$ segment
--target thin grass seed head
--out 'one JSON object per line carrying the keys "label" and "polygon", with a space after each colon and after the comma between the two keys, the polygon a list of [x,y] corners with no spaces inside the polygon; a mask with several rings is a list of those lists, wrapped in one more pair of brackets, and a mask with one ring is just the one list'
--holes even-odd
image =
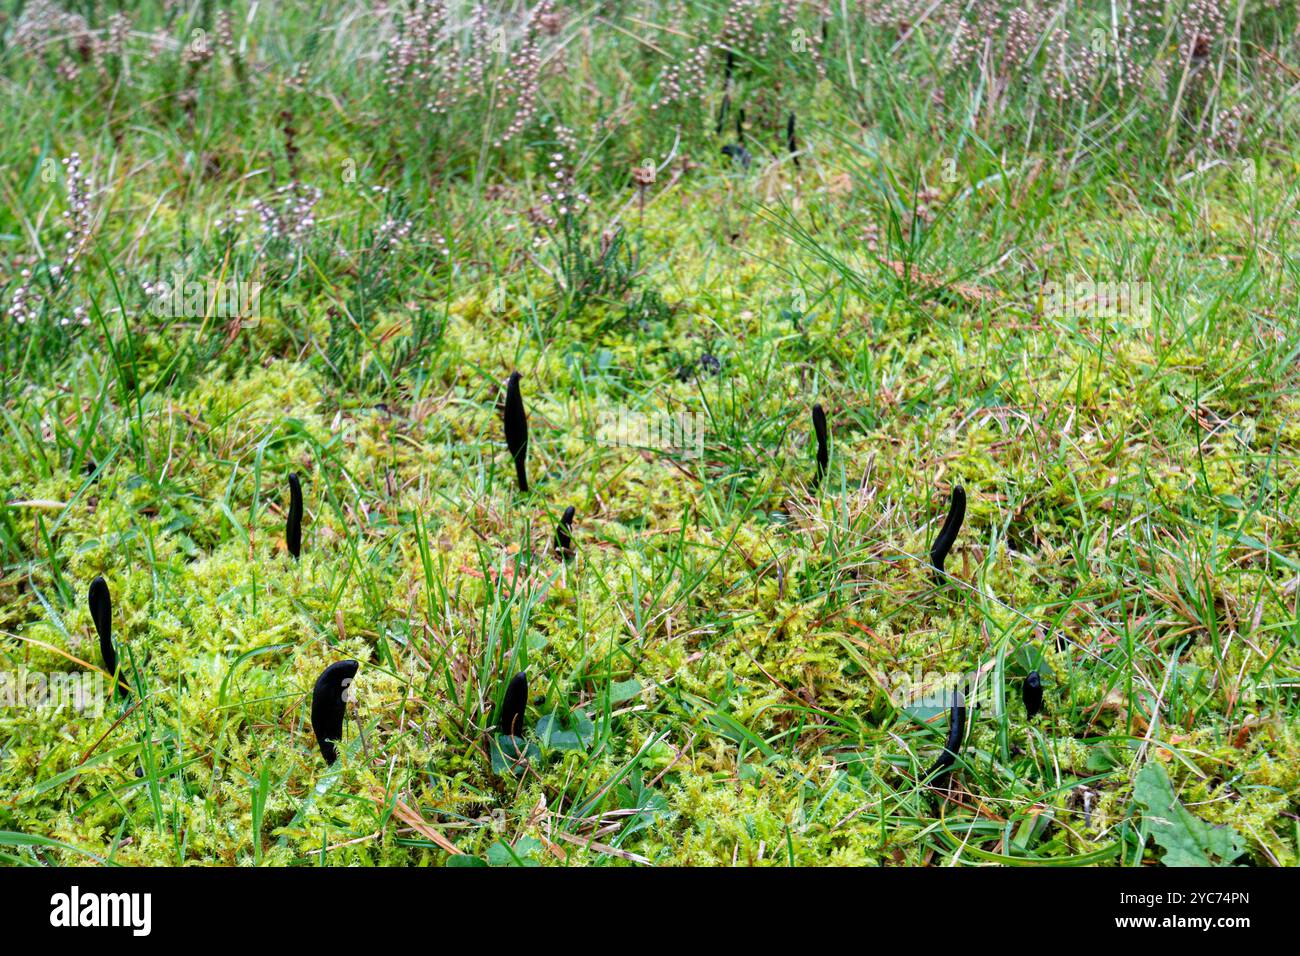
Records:
{"label": "thin grass seed head", "polygon": [[343,723],[350,695],[349,691],[359,667],[359,661],[349,659],[330,664],[322,671],[313,688],[311,707],[311,726],[321,752],[327,764],[334,764],[338,757],[337,744],[342,738]]}

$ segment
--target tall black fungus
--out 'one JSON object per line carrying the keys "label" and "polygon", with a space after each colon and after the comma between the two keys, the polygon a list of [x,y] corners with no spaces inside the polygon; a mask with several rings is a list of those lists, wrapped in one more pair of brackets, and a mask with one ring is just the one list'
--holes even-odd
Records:
{"label": "tall black fungus", "polygon": [[1033,718],[1041,708],[1043,697],[1043,692],[1040,674],[1035,670],[1030,673],[1024,683],[1022,690],[1022,698],[1029,718]]}
{"label": "tall black fungus", "polygon": [[520,671],[511,681],[507,688],[501,708],[497,725],[500,733],[516,737],[523,736],[526,728],[525,721],[525,711],[528,689],[526,673]]}
{"label": "tall black fungus", "polygon": [[297,473],[291,473],[288,478],[290,493],[290,500],[286,528],[286,542],[289,553],[296,559],[300,557],[301,545],[301,526],[303,511],[303,502],[300,482]]}
{"label": "tall black fungus", "polygon": [[119,694],[129,693],[125,683],[118,679],[118,665],[116,652],[111,638],[111,599],[108,587],[102,576],[97,576],[92,582],[89,589],[88,602],[93,622],[98,635],[101,655],[107,671],[111,676]]}
{"label": "tall black fungus", "polygon": [[331,765],[337,760],[337,743],[341,740],[343,724],[348,696],[347,692],[359,668],[358,661],[349,659],[329,664],[319,676],[313,688],[311,711],[311,726],[325,761]]}
{"label": "tall black fungus", "polygon": [[555,549],[566,561],[574,558],[574,551],[572,543],[572,524],[575,514],[575,506],[569,506],[565,510],[557,527],[555,539]]}
{"label": "tall black fungus", "polygon": [[937,773],[947,771],[954,763],[960,751],[965,722],[965,705],[959,689],[954,687],[948,734],[944,750],[935,763],[926,774],[926,779],[933,779]]}
{"label": "tall black fungus", "polygon": [[945,560],[953,545],[964,520],[966,505],[966,496],[963,488],[959,485],[953,488],[950,510],[944,523],[931,549],[930,558],[937,575],[941,578],[944,572]]}
{"label": "tall black fungus", "polygon": [[528,492],[526,465],[528,438],[528,428],[519,383],[522,376],[517,371],[512,373],[508,379],[503,414],[504,429],[507,447],[515,464],[519,489],[523,492]]}
{"label": "tall black fungus", "polygon": [[825,475],[829,460],[827,421],[823,407],[819,404],[814,404],[812,412],[813,427],[817,442],[817,468],[814,488],[818,485]]}
{"label": "tall black fungus", "polygon": [[788,117],[786,133],[787,133],[787,144],[788,150],[792,157],[794,165],[798,168],[800,167],[800,161],[797,154],[797,141],[795,132],[796,114],[792,111]]}

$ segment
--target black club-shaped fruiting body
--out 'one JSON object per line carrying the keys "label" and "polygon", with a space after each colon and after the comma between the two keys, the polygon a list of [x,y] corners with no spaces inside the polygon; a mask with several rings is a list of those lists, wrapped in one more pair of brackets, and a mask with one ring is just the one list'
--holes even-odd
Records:
{"label": "black club-shaped fruiting body", "polygon": [[342,738],[342,731],[350,687],[359,667],[359,662],[355,660],[345,660],[330,664],[322,671],[313,688],[311,708],[311,726],[326,763],[332,765],[338,759],[337,744]]}
{"label": "black club-shaped fruiting body", "polygon": [[88,599],[89,610],[98,636],[101,655],[106,671],[110,674],[119,694],[127,694],[128,689],[124,681],[119,680],[117,655],[112,641],[111,630],[112,609],[110,592],[103,576],[97,576],[92,582],[89,588]]}
{"label": "black club-shaped fruiting body", "polygon": [[747,170],[751,167],[753,159],[752,155],[744,145],[736,143],[723,145],[721,152],[735,162],[738,162],[743,169]]}
{"label": "black club-shaped fruiting body", "polygon": [[574,506],[568,506],[564,512],[556,529],[555,544],[556,551],[566,560],[570,560],[575,556],[572,541],[572,525],[576,510]]}
{"label": "black club-shaped fruiting body", "polygon": [[519,672],[510,682],[505,693],[497,723],[498,730],[502,734],[514,737],[523,736],[526,729],[525,717],[528,689],[527,678],[525,672]]}
{"label": "black club-shaped fruiting body", "polygon": [[286,543],[288,551],[295,559],[299,558],[301,550],[301,527],[303,512],[303,502],[300,482],[297,473],[291,473],[288,477],[290,493],[290,500],[286,525]]}
{"label": "black club-shaped fruiting body", "polygon": [[521,374],[516,371],[512,373],[507,381],[506,394],[503,410],[503,422],[507,447],[516,469],[518,487],[521,492],[528,492],[526,464],[528,440],[528,426],[520,389]]}
{"label": "black club-shaped fruiting body", "polygon": [[788,117],[786,133],[787,133],[787,144],[788,150],[793,160],[794,165],[799,169],[800,161],[797,152],[798,147],[795,130],[796,120],[796,114],[792,111]]}
{"label": "black club-shaped fruiting body", "polygon": [[949,728],[944,750],[926,775],[926,779],[933,779],[938,773],[947,771],[953,766],[959,753],[964,732],[966,708],[959,689],[954,688],[952,706],[950,712]]}
{"label": "black club-shaped fruiting body", "polygon": [[812,418],[814,431],[817,443],[817,467],[814,487],[819,484],[825,475],[829,461],[827,420],[823,407],[819,404],[814,404],[812,411]]}
{"label": "black club-shaped fruiting body", "polygon": [[959,485],[953,488],[950,509],[943,525],[931,548],[930,557],[937,576],[942,578],[946,559],[955,541],[963,523],[966,509],[966,496],[963,488]]}
{"label": "black club-shaped fruiting body", "polygon": [[1022,697],[1026,710],[1028,718],[1033,718],[1041,709],[1043,698],[1043,691],[1040,673],[1035,670],[1027,676],[1022,689]]}

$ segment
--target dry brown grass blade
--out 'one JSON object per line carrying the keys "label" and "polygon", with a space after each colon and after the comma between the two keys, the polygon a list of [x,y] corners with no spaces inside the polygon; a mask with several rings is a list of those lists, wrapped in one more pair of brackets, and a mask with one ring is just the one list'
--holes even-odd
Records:
{"label": "dry brown grass blade", "polygon": [[419,813],[403,802],[399,796],[389,794],[378,787],[374,787],[373,792],[387,803],[391,798],[394,815],[409,825],[421,834],[452,855],[464,855],[463,851],[459,850],[456,845],[440,833],[430,824],[421,817]]}

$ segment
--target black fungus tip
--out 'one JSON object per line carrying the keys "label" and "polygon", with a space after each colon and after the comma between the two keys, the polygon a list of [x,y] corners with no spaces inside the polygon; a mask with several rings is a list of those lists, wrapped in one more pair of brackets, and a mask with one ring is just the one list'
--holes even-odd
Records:
{"label": "black fungus tip", "polygon": [[926,779],[934,779],[938,773],[946,772],[953,766],[960,751],[965,724],[965,705],[959,689],[953,688],[953,701],[950,713],[949,729],[944,750],[926,775]]}
{"label": "black fungus tip", "polygon": [[102,576],[97,576],[92,582],[89,588],[88,599],[89,610],[98,636],[101,656],[106,670],[112,677],[119,693],[126,693],[126,685],[118,679],[118,661],[111,633],[111,597],[107,584]]}
{"label": "black fungus tip", "polygon": [[829,461],[828,438],[827,420],[823,407],[819,404],[815,404],[812,409],[812,417],[814,432],[817,443],[817,467],[815,485],[820,483],[826,472]]}
{"label": "black fungus tip", "polygon": [[964,520],[966,508],[966,496],[963,487],[959,485],[953,488],[950,510],[943,525],[931,548],[930,557],[937,576],[943,578],[945,561],[956,539]]}
{"label": "black fungus tip", "polygon": [[1040,674],[1035,670],[1030,673],[1023,684],[1022,697],[1029,718],[1033,718],[1041,709],[1043,698],[1043,692]]}
{"label": "black fungus tip", "polygon": [[737,143],[722,146],[722,153],[741,165],[746,170],[750,168],[752,164],[752,155],[746,147]]}
{"label": "black fungus tip", "polygon": [[798,146],[795,130],[796,122],[796,114],[792,111],[789,115],[787,123],[787,148],[792,157],[795,166],[799,168],[800,162],[797,154]]}
{"label": "black fungus tip", "polygon": [[576,511],[575,506],[568,506],[564,512],[556,529],[555,544],[556,551],[566,560],[572,559],[575,553],[572,542],[572,524]]}
{"label": "black fungus tip", "polygon": [[507,447],[516,469],[517,481],[520,491],[528,492],[526,465],[528,438],[528,427],[520,387],[521,374],[516,371],[511,373],[507,381],[506,394],[503,410],[503,421]]}
{"label": "black fungus tip", "polygon": [[301,551],[301,527],[303,512],[303,502],[300,481],[297,473],[291,473],[288,477],[290,497],[286,527],[286,542],[288,551],[295,559],[299,558]]}
{"label": "black fungus tip", "polygon": [[359,662],[355,660],[343,660],[329,665],[322,671],[313,688],[311,708],[311,726],[325,761],[331,765],[337,760],[337,743],[341,740],[346,705],[351,696],[349,690],[359,667]]}
{"label": "black fungus tip", "polygon": [[505,693],[497,723],[500,733],[516,737],[523,736],[526,729],[525,716],[528,694],[527,678],[525,672],[519,672],[510,682]]}

